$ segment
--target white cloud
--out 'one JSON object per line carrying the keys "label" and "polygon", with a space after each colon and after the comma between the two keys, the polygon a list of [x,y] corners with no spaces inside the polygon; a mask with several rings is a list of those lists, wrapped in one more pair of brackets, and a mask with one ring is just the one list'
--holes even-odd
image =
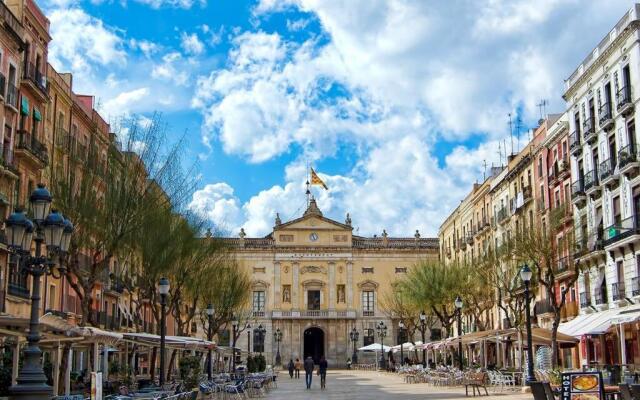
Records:
{"label": "white cloud", "polygon": [[200,40],[196,33],[188,34],[186,32],[182,32],[181,37],[181,46],[184,51],[188,54],[195,55],[200,55],[204,50],[204,44]]}
{"label": "white cloud", "polygon": [[188,68],[185,68],[185,62],[182,56],[179,52],[171,52],[164,55],[160,64],[154,64],[150,75],[155,79],[173,82],[181,86],[186,85],[189,79]]}
{"label": "white cloud", "polygon": [[161,46],[153,42],[146,40],[142,40],[130,39],[130,46],[135,49],[139,49],[143,54],[146,58],[150,58],[152,56],[160,50]]}
{"label": "white cloud", "polygon": [[125,114],[131,111],[138,111],[136,104],[140,102],[150,94],[149,88],[143,87],[129,91],[121,92],[116,96],[104,102],[102,110],[107,117],[112,116],[117,116]]}
{"label": "white cloud", "polygon": [[168,7],[169,8],[178,8],[189,9],[198,3],[202,7],[206,6],[206,0],[133,0],[137,2],[148,5],[151,7],[156,9]]}
{"label": "white cloud", "polygon": [[207,184],[204,188],[195,192],[189,207],[193,210],[215,222],[224,229],[230,230],[234,234],[238,232],[237,227],[240,222],[240,209],[239,200],[234,196],[234,192],[232,187],[225,183]]}
{"label": "white cloud", "polygon": [[288,30],[293,31],[298,31],[302,30],[307,27],[311,20],[307,19],[303,19],[291,20],[287,19],[286,24]]}

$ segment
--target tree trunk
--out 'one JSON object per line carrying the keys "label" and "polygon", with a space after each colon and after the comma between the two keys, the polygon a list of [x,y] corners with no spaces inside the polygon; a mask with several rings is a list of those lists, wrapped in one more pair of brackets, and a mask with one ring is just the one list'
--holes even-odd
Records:
{"label": "tree trunk", "polygon": [[552,357],[552,363],[553,369],[556,369],[558,366],[559,351],[557,337],[557,332],[559,327],[560,319],[560,310],[558,309],[554,315],[551,332]]}
{"label": "tree trunk", "polygon": [[166,382],[169,382],[171,377],[171,373],[173,365],[174,364],[178,349],[174,349],[172,352],[172,354],[169,362],[166,374]]}

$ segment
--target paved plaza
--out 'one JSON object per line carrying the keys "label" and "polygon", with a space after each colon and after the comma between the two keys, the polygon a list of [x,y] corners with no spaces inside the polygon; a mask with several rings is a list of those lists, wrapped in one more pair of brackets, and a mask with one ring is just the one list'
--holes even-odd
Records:
{"label": "paved plaza", "polygon": [[[340,370],[336,371],[330,371],[327,377],[327,390],[320,390],[320,378],[314,374],[311,390],[305,390],[304,374],[298,379],[290,379],[286,371],[281,372],[278,379],[278,389],[273,390],[266,398],[272,399],[284,399],[288,400],[307,399],[344,399],[355,400],[394,399],[408,400],[419,399],[465,399],[464,387],[448,388],[435,387],[425,384],[406,384],[400,376],[393,374],[380,373],[371,371],[355,371]],[[532,399],[531,395],[510,392],[494,393],[490,389],[489,396],[482,399],[528,399]]]}

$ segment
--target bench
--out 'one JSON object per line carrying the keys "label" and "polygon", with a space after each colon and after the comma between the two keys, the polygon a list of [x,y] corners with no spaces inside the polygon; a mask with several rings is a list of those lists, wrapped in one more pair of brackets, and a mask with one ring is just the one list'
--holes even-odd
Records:
{"label": "bench", "polygon": [[468,388],[471,387],[472,389],[473,395],[475,398],[477,390],[477,394],[482,397],[481,390],[484,387],[485,395],[488,396],[488,392],[485,383],[486,377],[486,373],[482,372],[477,373],[468,373],[465,377],[463,381],[465,388],[465,395],[468,396]]}

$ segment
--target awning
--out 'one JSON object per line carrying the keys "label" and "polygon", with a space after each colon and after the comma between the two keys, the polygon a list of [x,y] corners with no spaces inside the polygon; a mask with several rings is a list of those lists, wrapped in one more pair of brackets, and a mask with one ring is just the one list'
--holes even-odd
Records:
{"label": "awning", "polygon": [[76,327],[71,330],[83,336],[87,341],[91,342],[95,342],[109,344],[114,344],[123,339],[123,335],[119,333],[108,331],[93,327]]}
{"label": "awning", "polygon": [[40,111],[36,108],[34,106],[33,111],[33,116],[36,121],[42,121],[42,117]]}
{"label": "awning", "polygon": [[401,350],[401,346],[403,351],[413,351],[415,347],[415,345],[411,342],[406,342],[401,345],[398,345],[394,346],[391,348],[394,353],[402,351]]}
{"label": "awning", "polygon": [[[165,345],[169,348],[191,350],[201,349],[206,350],[211,349],[215,349],[216,345],[215,342],[213,342],[198,338],[179,336],[165,336]],[[160,336],[146,333],[124,333],[123,336],[124,340],[145,346],[154,347],[158,347],[160,344]]]}
{"label": "awning", "polygon": [[22,95],[21,102],[21,114],[26,115],[30,114],[29,113],[29,103],[27,98],[23,96]]}
{"label": "awning", "polygon": [[376,351],[384,350],[384,352],[388,352],[391,348],[391,347],[384,345],[379,344],[381,343],[372,343],[372,344],[362,347],[357,350],[362,351]]}
{"label": "awning", "polygon": [[580,337],[584,335],[597,335],[602,334],[609,330],[613,325],[630,322],[640,319],[640,305],[632,305],[624,307],[606,310],[590,314],[581,315],[566,323],[559,325],[559,331],[567,335],[575,337]]}

